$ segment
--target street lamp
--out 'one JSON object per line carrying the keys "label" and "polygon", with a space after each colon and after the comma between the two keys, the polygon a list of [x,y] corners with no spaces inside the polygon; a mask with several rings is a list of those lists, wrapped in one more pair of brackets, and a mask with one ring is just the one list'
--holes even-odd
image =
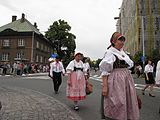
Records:
{"label": "street lamp", "polygon": [[141,22],[142,34],[142,44],[143,56],[142,60],[143,64],[143,68],[144,70],[145,62],[145,47],[144,43],[145,45],[144,40],[144,16],[141,16],[141,20],[142,18]]}
{"label": "street lamp", "polygon": [[120,34],[122,32],[121,27],[121,15],[120,13],[119,17],[114,17],[114,21],[115,20],[119,19],[119,28],[120,26],[119,30]]}

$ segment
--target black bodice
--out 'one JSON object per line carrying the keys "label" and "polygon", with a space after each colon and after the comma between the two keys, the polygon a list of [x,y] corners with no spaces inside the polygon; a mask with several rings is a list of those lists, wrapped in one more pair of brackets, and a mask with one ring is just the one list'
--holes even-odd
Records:
{"label": "black bodice", "polygon": [[74,67],[74,71],[80,70],[83,71],[83,68]]}
{"label": "black bodice", "polygon": [[115,69],[116,68],[127,68],[129,66],[124,60],[120,60],[115,54],[116,60],[113,64],[113,68]]}

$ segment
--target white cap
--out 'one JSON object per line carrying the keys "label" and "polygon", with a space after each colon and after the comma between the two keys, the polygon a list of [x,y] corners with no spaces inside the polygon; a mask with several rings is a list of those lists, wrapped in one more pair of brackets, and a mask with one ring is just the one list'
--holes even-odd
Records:
{"label": "white cap", "polygon": [[74,57],[75,56],[78,54],[83,55],[83,53],[79,51],[77,51],[74,53]]}
{"label": "white cap", "polygon": [[48,61],[50,62],[56,60],[53,58],[49,58]]}

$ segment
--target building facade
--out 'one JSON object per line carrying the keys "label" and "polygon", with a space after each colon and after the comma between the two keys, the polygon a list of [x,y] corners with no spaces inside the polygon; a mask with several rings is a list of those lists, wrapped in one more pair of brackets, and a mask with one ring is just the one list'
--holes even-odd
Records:
{"label": "building facade", "polygon": [[[133,55],[138,51],[142,51],[143,53],[143,44],[144,46],[144,50],[146,55],[148,56],[152,56],[152,51],[155,49],[160,50],[159,48],[160,46],[160,0],[123,0],[120,11],[119,15],[117,30],[118,31],[125,35],[127,40],[126,44],[125,49]],[[143,41],[144,39],[144,43]]]}
{"label": "building facade", "polygon": [[42,35],[37,28],[37,26],[35,22],[33,26],[27,19],[26,19],[24,14],[22,14],[22,18],[17,20],[16,21],[16,16],[12,16],[12,22],[1,27],[0,28],[0,61],[1,63],[6,62],[8,62],[12,64],[15,61],[19,61],[27,63],[33,63],[44,64],[48,62],[48,59],[51,55],[53,51],[52,45],[51,42]]}

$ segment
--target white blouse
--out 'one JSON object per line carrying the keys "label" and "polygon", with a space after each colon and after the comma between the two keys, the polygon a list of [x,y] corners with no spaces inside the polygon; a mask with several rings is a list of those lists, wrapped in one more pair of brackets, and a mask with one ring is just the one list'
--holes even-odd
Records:
{"label": "white blouse", "polygon": [[[82,61],[77,62],[76,60],[72,60],[68,65],[66,68],[67,73],[69,74],[73,72],[74,71],[74,67],[78,68],[82,68],[83,70],[83,75],[87,75],[87,71],[85,71],[86,69],[85,70],[84,65]],[[81,70],[77,70],[76,72],[77,76],[77,80],[79,80],[82,76],[82,71]]]}
{"label": "white blouse", "polygon": [[102,60],[99,65],[101,73],[101,76],[108,75],[110,74],[113,69],[113,63],[114,63],[116,59],[115,55],[119,58],[117,59],[124,60],[129,66],[128,68],[134,67],[133,66],[134,63],[133,62],[129,57],[123,50],[122,48],[120,51],[113,47],[112,47],[108,49],[105,54],[103,59]]}
{"label": "white blouse", "polygon": [[53,71],[56,72],[62,72],[64,75],[65,72],[62,62],[59,61],[58,64],[55,60],[55,62],[50,63],[50,75],[53,76]]}
{"label": "white blouse", "polygon": [[90,72],[90,66],[88,62],[84,63],[84,68],[85,70],[83,71],[88,71],[89,70]]}
{"label": "white blouse", "polygon": [[153,66],[148,64],[145,66],[144,72],[146,73],[153,72]]}
{"label": "white blouse", "polygon": [[156,77],[155,78],[156,84],[160,84],[160,61],[158,61],[156,69]]}
{"label": "white blouse", "polygon": [[71,73],[74,69],[74,67],[78,68],[82,68],[84,72],[84,69],[85,71],[84,65],[82,61],[77,62],[76,60],[72,60],[68,65],[66,68],[67,73]]}

